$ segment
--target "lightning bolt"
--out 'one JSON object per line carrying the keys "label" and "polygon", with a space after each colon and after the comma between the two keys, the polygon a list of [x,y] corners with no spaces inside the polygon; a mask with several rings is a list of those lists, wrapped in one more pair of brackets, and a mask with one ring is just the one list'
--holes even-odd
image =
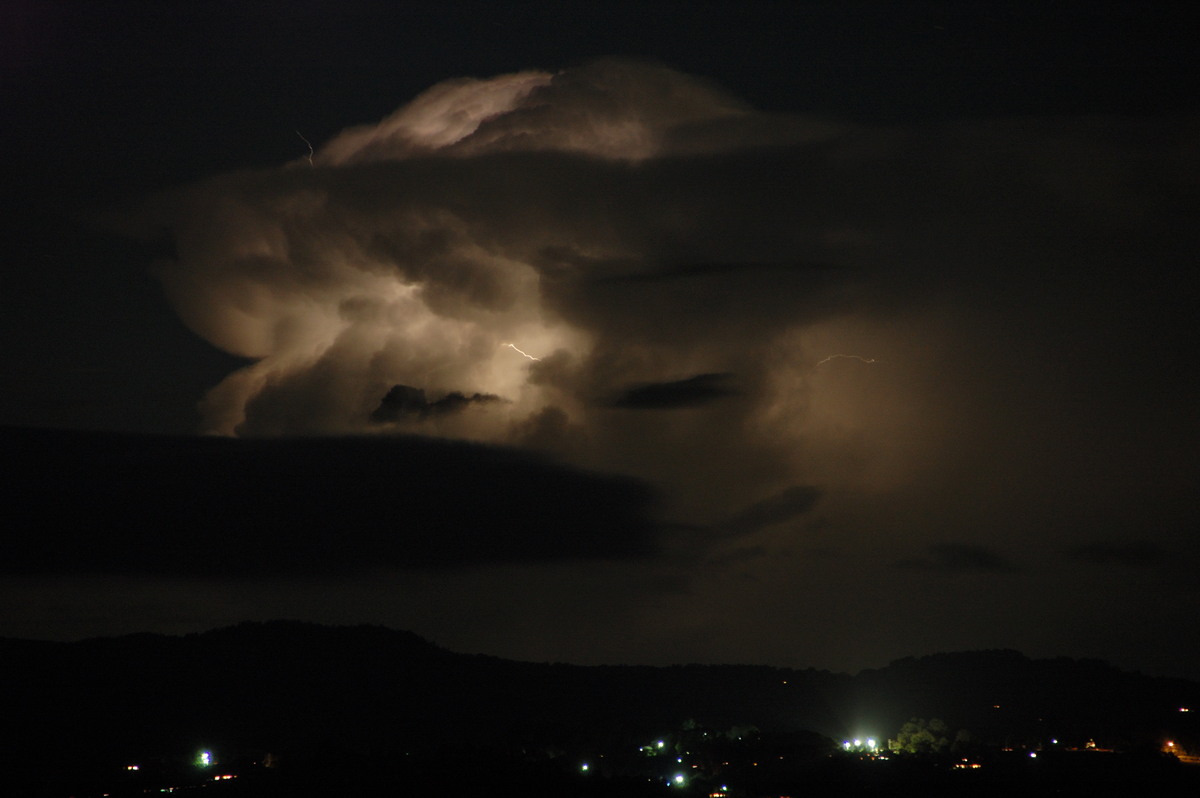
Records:
{"label": "lightning bolt", "polygon": [[865,363],[871,364],[881,362],[877,359],[864,357],[858,355],[846,354],[833,354],[826,357],[817,363],[818,366],[826,363],[836,358],[842,358],[855,359]]}
{"label": "lightning bolt", "polygon": [[530,360],[536,361],[540,361],[541,358],[530,355],[517,347],[511,343],[505,343],[500,346],[507,347],[512,349],[520,354],[526,358]]}
{"label": "lightning bolt", "polygon": [[314,164],[313,162],[314,150],[312,145],[306,137],[297,130],[296,133],[308,147],[309,151],[306,157],[311,168]]}

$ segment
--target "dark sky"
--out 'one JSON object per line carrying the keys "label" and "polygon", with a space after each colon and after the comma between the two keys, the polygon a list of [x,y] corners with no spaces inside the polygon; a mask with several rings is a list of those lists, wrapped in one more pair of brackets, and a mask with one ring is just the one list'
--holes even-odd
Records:
{"label": "dark sky", "polygon": [[0,553],[0,634],[60,639],[145,630],[181,632],[271,616],[404,627],[457,650],[568,662],[751,662],[857,670],[907,655],[987,647],[1107,659],[1128,668],[1199,678],[1200,640],[1188,619],[1198,600],[1193,274],[1199,243],[1200,134],[1186,6],[1142,3],[407,4],[313,2],[6,3],[0,20],[5,188],[0,412],[14,528]]}

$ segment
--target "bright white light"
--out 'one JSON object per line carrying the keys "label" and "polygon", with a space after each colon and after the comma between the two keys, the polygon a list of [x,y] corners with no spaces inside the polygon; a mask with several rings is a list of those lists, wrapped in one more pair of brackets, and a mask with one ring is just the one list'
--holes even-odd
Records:
{"label": "bright white light", "polygon": [[1029,754],[1030,758],[1037,758],[1037,753],[1031,751]]}
{"label": "bright white light", "polygon": [[876,740],[872,738],[868,738],[867,742],[867,746],[870,750],[876,748]]}
{"label": "bright white light", "polygon": [[503,343],[502,346],[512,349],[520,354],[526,358],[530,360],[536,361],[540,361],[541,358],[530,355],[522,350],[511,343]]}
{"label": "bright white light", "polygon": [[855,747],[859,747],[863,744],[862,743],[860,739],[854,739],[853,743]]}
{"label": "bright white light", "polygon": [[674,778],[674,782],[679,785],[684,783],[685,778],[683,774],[677,774]]}
{"label": "bright white light", "polygon": [[589,766],[587,763],[583,763],[585,764],[582,764],[581,769],[583,772],[587,772],[589,770]]}
{"label": "bright white light", "polygon": [[660,740],[656,742],[656,747],[660,749],[664,747],[664,741]]}
{"label": "bright white light", "polygon": [[207,767],[212,765],[212,754],[208,751],[203,751],[198,755],[197,762],[200,767]]}

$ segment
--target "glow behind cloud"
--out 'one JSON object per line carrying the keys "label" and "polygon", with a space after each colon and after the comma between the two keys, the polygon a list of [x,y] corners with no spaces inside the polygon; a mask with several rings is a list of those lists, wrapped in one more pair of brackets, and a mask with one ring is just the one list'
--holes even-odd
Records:
{"label": "glow behind cloud", "polygon": [[[918,489],[954,516],[978,489],[970,477],[986,446],[1004,446],[986,465],[1032,501],[1051,501],[1030,449],[1013,445],[1028,433],[1027,411],[1046,404],[1021,349],[1039,349],[1065,322],[1046,274],[1085,280],[1115,250],[1102,242],[1114,233],[1158,236],[1154,212],[1127,216],[1136,181],[1103,125],[1028,122],[1021,130],[987,123],[892,131],[755,111],[705,82],[659,66],[607,59],[571,70],[452,80],[433,87],[377,124],[349,128],[304,159],[273,168],[222,175],[156,199],[142,214],[143,225],[171,230],[178,256],[158,269],[168,296],[187,325],[216,346],[255,361],[212,389],[201,404],[208,432],[241,436],[405,432],[532,447],[583,467],[641,477],[667,493],[666,513],[680,523],[709,526],[796,485],[821,486],[821,508],[852,507],[851,495],[906,501]],[[422,391],[431,406],[453,394],[499,398],[456,405],[455,412],[397,415],[385,424],[370,421],[384,396],[397,384]],[[1038,423],[1055,448],[1086,436],[1071,416]],[[1001,307],[1022,307],[1023,322],[996,346]],[[1076,150],[1108,167],[1076,186]],[[1084,380],[1089,357],[1075,357],[1057,381]],[[998,531],[1006,525],[1001,512],[980,522]],[[720,374],[720,391],[701,383]]]}

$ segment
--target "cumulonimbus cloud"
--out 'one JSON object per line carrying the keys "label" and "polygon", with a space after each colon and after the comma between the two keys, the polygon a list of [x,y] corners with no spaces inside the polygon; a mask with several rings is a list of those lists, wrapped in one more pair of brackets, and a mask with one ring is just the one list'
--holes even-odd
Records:
{"label": "cumulonimbus cloud", "polygon": [[[951,498],[971,489],[960,466],[999,437],[1029,434],[1030,408],[1052,407],[1063,384],[1082,386],[1135,338],[1101,332],[1083,347],[1063,341],[1063,330],[1122,305],[1131,269],[1118,259],[1124,241],[1153,241],[1156,253],[1187,251],[1173,208],[1158,203],[1163,183],[1186,184],[1188,155],[1110,120],[1032,120],[878,129],[806,116],[759,112],[707,82],[658,65],[604,60],[559,72],[536,71],[440,83],[376,124],[352,127],[292,163],[215,177],[154,198],[137,217],[143,231],[169,230],[176,256],[156,267],[167,296],[185,323],[214,345],[254,361],[213,388],[201,403],[206,432],[243,436],[406,433],[520,446],[531,445],[588,469],[626,473],[672,486],[680,523],[710,527],[795,485],[821,484],[823,497],[843,490],[894,491],[925,479]],[[1075,417],[1040,418],[1038,431],[1062,450],[1086,434]],[[1040,491],[1042,465],[1002,459],[988,463]],[[824,358],[844,351],[859,354],[862,368],[816,369]],[[1053,380],[1038,378],[1030,364],[1057,352]],[[421,403],[386,400],[394,386],[408,386]],[[436,412],[440,398],[458,396],[457,412]],[[1131,162],[1161,166],[1149,183]]]}
{"label": "cumulonimbus cloud", "polygon": [[[715,276],[761,272],[760,263],[793,255],[797,236],[753,229],[785,227],[752,213],[708,224],[725,215],[728,178],[744,166],[713,161],[767,140],[780,145],[827,138],[830,125],[757,113],[707,83],[662,67],[612,60],[558,73],[526,72],[484,80],[453,80],[437,85],[376,125],[351,128],[323,145],[313,156],[281,167],[218,177],[159,199],[144,218],[170,228],[179,257],[158,268],[169,297],[187,324],[218,347],[257,361],[213,389],[203,406],[209,431],[241,435],[359,431],[391,385],[406,384],[438,396],[456,390],[501,396],[512,403],[485,431],[475,428],[457,433],[494,438],[505,425],[538,411],[552,399],[525,379],[530,364],[503,343],[539,359],[559,351],[584,362],[623,321],[606,305],[653,292],[630,290],[619,279],[680,273],[693,283],[677,295],[712,302]],[[759,315],[791,318],[798,305],[819,307],[820,282],[807,268],[783,268],[782,282],[800,289]],[[676,325],[674,338],[693,334],[698,308],[662,307],[661,322]],[[716,256],[728,256],[726,269],[689,270],[686,265]],[[718,326],[734,320],[733,306],[714,309]],[[770,181],[750,190],[765,196],[779,188]],[[757,293],[752,275],[741,293]],[[753,300],[729,295],[734,306]],[[602,375],[617,382],[630,374]]]}

